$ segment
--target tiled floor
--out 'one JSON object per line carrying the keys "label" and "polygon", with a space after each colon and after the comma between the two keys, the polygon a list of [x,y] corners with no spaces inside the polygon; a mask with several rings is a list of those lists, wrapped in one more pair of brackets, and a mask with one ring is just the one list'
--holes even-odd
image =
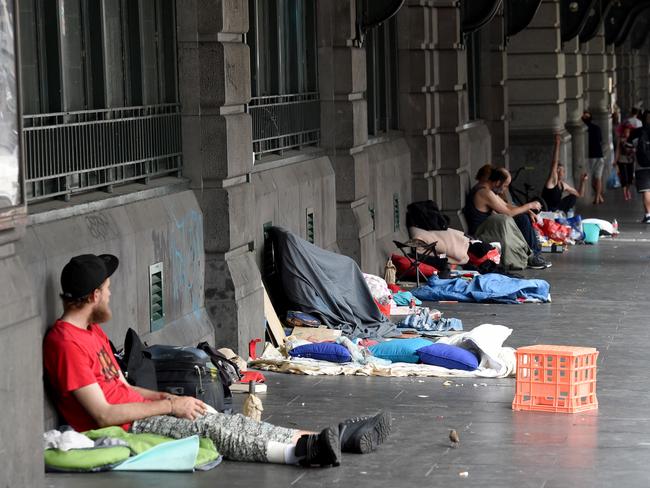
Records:
{"label": "tiled floor", "polygon": [[[347,455],[339,468],[305,470],[297,467],[226,462],[211,472],[188,474],[138,473],[114,473],[90,475],[47,475],[47,487],[113,486],[200,487],[266,487],[347,486],[372,487],[415,486],[536,487],[650,487],[650,384],[646,361],[650,347],[650,323],[646,306],[650,300],[650,229],[634,222],[640,217],[638,201],[627,205],[608,193],[609,200],[618,200],[601,209],[585,208],[582,213],[618,219],[622,233],[618,239],[602,241],[596,246],[576,246],[564,255],[554,255],[552,269],[526,273],[550,281],[553,303],[542,305],[497,305],[451,304],[438,306],[448,316],[461,318],[467,330],[483,323],[499,323],[515,329],[507,344],[514,347],[538,343],[549,343],[593,346],[599,349],[598,388],[599,411],[583,414],[566,415],[512,412],[514,379],[456,381],[458,386],[445,387],[442,379],[340,377],[309,377],[268,374],[269,392],[263,399],[266,419],[278,424],[316,429],[344,417],[391,408],[395,432],[377,452],[369,455]],[[450,450],[447,439],[449,428],[454,428],[461,434],[461,447]]]}

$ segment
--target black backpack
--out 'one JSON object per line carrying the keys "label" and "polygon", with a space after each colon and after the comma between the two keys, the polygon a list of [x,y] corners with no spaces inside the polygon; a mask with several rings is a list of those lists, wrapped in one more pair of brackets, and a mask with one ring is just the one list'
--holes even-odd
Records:
{"label": "black backpack", "polygon": [[637,163],[642,167],[650,167],[650,128],[646,126],[641,130],[641,134],[637,142]]}
{"label": "black backpack", "polygon": [[124,376],[131,385],[157,391],[158,387],[155,366],[150,354],[146,349],[147,346],[141,340],[135,330],[129,328],[126,334],[124,342],[124,348],[118,351],[111,341],[110,343],[113,353]]}

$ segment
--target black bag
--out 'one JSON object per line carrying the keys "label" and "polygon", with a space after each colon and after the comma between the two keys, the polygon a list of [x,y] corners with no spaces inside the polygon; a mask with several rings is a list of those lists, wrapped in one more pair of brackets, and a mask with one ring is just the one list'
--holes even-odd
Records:
{"label": "black bag", "polygon": [[646,125],[641,131],[641,135],[638,139],[637,144],[637,162],[640,166],[645,168],[650,167],[650,129]]}
{"label": "black bag", "polygon": [[209,356],[212,363],[217,369],[224,388],[225,396],[231,396],[230,387],[234,383],[238,382],[242,377],[239,367],[233,362],[228,359],[214,347],[207,342],[202,342],[197,345],[197,348],[205,352]]}
{"label": "black bag", "polygon": [[407,210],[406,223],[407,227],[415,227],[429,231],[448,230],[450,220],[448,216],[442,214],[438,208],[436,203],[431,200],[414,202],[407,206]]}
{"label": "black bag", "polygon": [[126,334],[124,344],[124,351],[121,365],[125,377],[130,384],[152,390],[157,392],[158,388],[155,366],[150,354],[136,332],[130,327]]}
{"label": "black bag", "polygon": [[229,390],[226,394],[219,372],[212,364],[209,356],[202,350],[191,347],[153,345],[147,349],[154,363],[155,367],[159,390],[178,395],[188,395],[197,398],[214,407],[218,412],[232,413],[232,396]]}

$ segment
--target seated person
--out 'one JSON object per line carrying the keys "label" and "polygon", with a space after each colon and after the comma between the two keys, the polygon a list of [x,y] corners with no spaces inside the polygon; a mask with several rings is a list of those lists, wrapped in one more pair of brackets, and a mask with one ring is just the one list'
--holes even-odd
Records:
{"label": "seated person", "polygon": [[528,267],[535,269],[543,269],[550,266],[540,255],[541,249],[536,234],[529,217],[527,213],[541,210],[540,202],[530,202],[521,206],[514,206],[506,202],[499,196],[507,187],[511,180],[510,172],[502,168],[492,171],[487,181],[483,183],[479,182],[470,191],[464,211],[468,226],[468,231],[470,235],[476,236],[480,226],[494,214],[502,214],[513,218],[531,251],[531,255],[528,261]]}
{"label": "seated person", "polygon": [[[566,213],[575,206],[577,202],[577,198],[584,196],[585,188],[585,184],[589,176],[585,172],[581,177],[579,190],[577,190],[567,183],[564,179],[566,175],[566,170],[563,164],[559,162],[560,157],[561,135],[556,133],[552,164],[550,172],[541,195],[547,206],[549,211],[562,211]],[[565,197],[562,196],[564,192],[569,193]]]}
{"label": "seated person", "polygon": [[54,401],[60,413],[75,430],[82,431],[108,426],[118,426],[135,433],[151,433],[176,438],[197,435],[210,438],[224,458],[234,460],[323,466],[340,464],[341,452],[370,452],[383,442],[390,430],[390,415],[381,412],[373,417],[351,419],[317,433],[281,427],[253,420],[240,414],[207,413],[207,405],[195,398],[148,390],[128,384],[119,368],[111,351],[108,339],[99,324],[109,321],[112,315],[109,305],[111,276],[119,265],[117,257],[110,255],[83,255],[72,258],[62,271],[61,282],[64,311],[44,339],[44,369],[54,393]]}

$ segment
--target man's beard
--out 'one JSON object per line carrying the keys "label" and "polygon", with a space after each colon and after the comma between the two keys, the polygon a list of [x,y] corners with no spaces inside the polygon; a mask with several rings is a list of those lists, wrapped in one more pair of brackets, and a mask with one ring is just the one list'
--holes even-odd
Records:
{"label": "man's beard", "polygon": [[105,323],[109,321],[112,317],[112,313],[108,305],[100,304],[95,307],[92,312],[90,318],[90,323]]}

